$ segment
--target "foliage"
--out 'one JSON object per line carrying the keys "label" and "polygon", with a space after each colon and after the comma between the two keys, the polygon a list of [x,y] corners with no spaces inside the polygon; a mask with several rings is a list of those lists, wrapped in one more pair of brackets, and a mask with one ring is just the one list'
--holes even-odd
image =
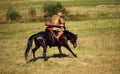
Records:
{"label": "foliage", "polygon": [[20,19],[21,16],[19,12],[12,7],[11,6],[8,8],[7,15],[6,13],[7,20],[11,20],[11,21]]}
{"label": "foliage", "polygon": [[63,8],[62,4],[58,2],[59,3],[54,4],[56,3],[45,3],[43,7],[43,9],[45,13],[44,17],[45,15],[45,17],[49,17],[55,14]]}
{"label": "foliage", "polygon": [[29,10],[29,19],[34,22],[36,19],[37,12],[35,8],[36,7],[30,7]]}
{"label": "foliage", "polygon": [[[20,13],[24,13],[20,15],[23,17],[18,21],[15,22],[29,22],[28,18],[28,14],[30,7],[30,6],[32,2],[32,5],[34,5],[38,13],[37,12],[37,17],[35,19],[36,23],[38,21],[46,21],[47,18],[42,16],[46,16],[47,12],[44,13],[43,11],[43,7],[47,5],[56,5],[57,3],[58,2],[67,8],[68,11],[69,9],[70,14],[66,16],[65,15],[66,20],[80,20],[78,21],[85,20],[102,19],[116,19],[120,18],[120,13],[119,15],[120,11],[119,12],[120,4],[120,0],[76,0],[78,1],[74,0],[63,0],[65,1],[61,0],[59,1],[53,0],[49,1],[47,0],[45,1],[41,0],[37,1],[33,1],[30,3],[28,0],[26,1],[20,2],[15,0],[9,1],[11,4],[13,8],[14,6],[17,11],[18,9]],[[2,0],[0,4],[0,23],[4,23],[8,22],[6,23],[12,22],[10,21],[6,21],[5,17],[10,20],[10,18],[5,14],[7,9],[7,13],[8,11],[8,5],[9,5],[7,1],[7,3]],[[29,18],[31,21],[32,17],[31,19],[29,14]]]}

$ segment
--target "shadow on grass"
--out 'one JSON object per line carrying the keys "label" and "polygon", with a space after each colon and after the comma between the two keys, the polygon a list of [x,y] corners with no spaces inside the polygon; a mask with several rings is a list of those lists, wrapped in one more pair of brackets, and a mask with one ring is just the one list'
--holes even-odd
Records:
{"label": "shadow on grass", "polygon": [[[63,54],[62,53],[62,57],[60,54],[54,54],[51,56],[47,56],[47,60],[50,58],[62,58],[69,57],[69,55]],[[42,56],[38,57],[34,58],[36,59],[31,59],[26,63],[32,63],[30,62],[34,63],[35,62],[39,59],[44,59],[44,57]]]}

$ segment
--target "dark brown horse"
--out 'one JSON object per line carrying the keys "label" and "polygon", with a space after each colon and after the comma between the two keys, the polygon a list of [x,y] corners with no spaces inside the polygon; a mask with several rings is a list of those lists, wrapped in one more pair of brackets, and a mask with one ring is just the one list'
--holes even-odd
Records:
{"label": "dark brown horse", "polygon": [[48,59],[46,56],[47,46],[52,47],[57,46],[61,57],[62,55],[61,46],[62,46],[66,48],[71,52],[74,57],[77,57],[76,53],[75,55],[74,53],[71,49],[68,44],[68,40],[69,41],[73,44],[74,48],[78,45],[76,43],[77,39],[77,35],[74,34],[66,30],[65,32],[64,30],[64,32],[62,36],[62,38],[61,36],[59,40],[57,40],[54,36],[55,33],[56,35],[57,33],[55,30],[53,35],[53,33],[52,33],[48,31],[42,32],[40,32],[29,37],[27,47],[25,51],[25,58],[27,61],[27,57],[31,47],[32,47],[32,42],[34,38],[35,46],[32,50],[33,56],[34,61],[35,59],[35,53],[37,49],[41,46],[42,46],[43,50],[43,56],[45,61],[49,60]]}

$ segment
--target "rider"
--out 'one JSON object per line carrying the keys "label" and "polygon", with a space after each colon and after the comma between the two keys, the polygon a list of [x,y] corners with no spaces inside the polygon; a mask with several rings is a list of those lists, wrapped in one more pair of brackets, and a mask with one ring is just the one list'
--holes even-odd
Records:
{"label": "rider", "polygon": [[47,28],[45,28],[51,32],[54,30],[58,31],[58,34],[56,35],[56,39],[60,40],[58,39],[62,36],[63,32],[62,28],[64,28],[64,31],[66,29],[64,19],[63,21],[64,11],[67,9],[65,9],[61,10],[61,11],[56,14],[58,15],[53,15],[50,20],[50,21],[45,23],[45,26],[47,26]]}

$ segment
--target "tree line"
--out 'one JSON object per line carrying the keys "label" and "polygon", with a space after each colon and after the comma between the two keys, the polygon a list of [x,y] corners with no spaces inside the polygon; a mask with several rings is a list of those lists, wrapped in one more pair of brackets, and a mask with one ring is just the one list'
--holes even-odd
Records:
{"label": "tree line", "polygon": [[[46,18],[50,17],[55,14],[57,14],[57,12],[58,12],[63,8],[65,7],[60,3],[59,2],[55,4],[49,3],[45,3],[43,7],[43,9],[44,13],[45,13],[43,17]],[[22,16],[21,16],[20,12],[16,10],[16,9],[11,6],[9,6],[6,14],[6,19],[10,21],[16,21],[20,20]],[[28,17],[29,21],[35,22],[38,18],[36,17],[37,13],[37,11],[35,7],[33,6],[32,6],[28,9],[29,19]]]}

